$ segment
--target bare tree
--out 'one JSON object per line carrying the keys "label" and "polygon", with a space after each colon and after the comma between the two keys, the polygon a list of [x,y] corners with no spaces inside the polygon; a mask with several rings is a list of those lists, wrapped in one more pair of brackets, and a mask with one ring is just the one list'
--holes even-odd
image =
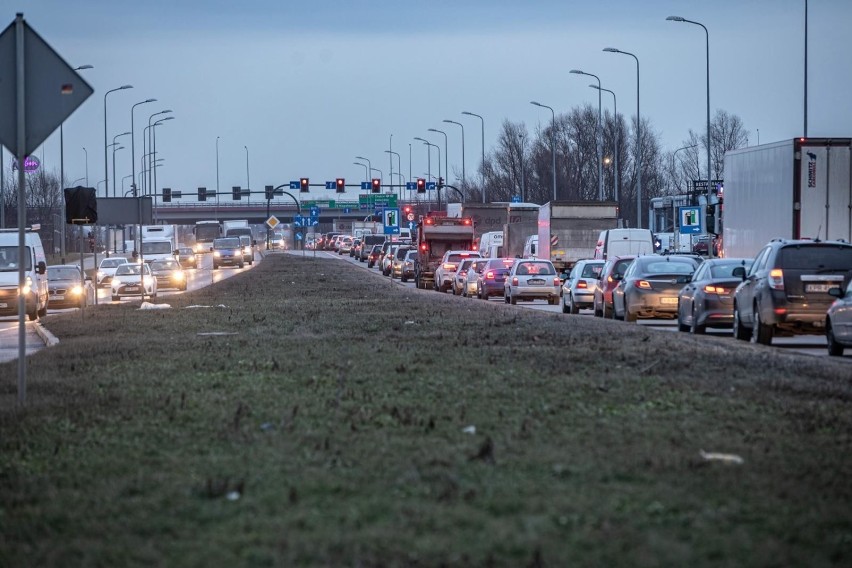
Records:
{"label": "bare tree", "polygon": [[[726,152],[735,149],[745,147],[748,142],[749,133],[745,128],[742,120],[738,115],[730,113],[722,109],[717,109],[710,126],[711,144],[711,162],[712,174],[711,179],[724,179],[724,157]],[[699,134],[689,129],[688,140],[684,142],[683,146],[697,145],[697,148],[686,149],[681,173],[681,177],[686,177],[686,181],[691,180],[706,179],[707,174],[706,169],[707,137],[706,132]],[[675,185],[683,188],[683,179],[678,179]],[[701,177],[701,168],[704,164],[704,178]]]}

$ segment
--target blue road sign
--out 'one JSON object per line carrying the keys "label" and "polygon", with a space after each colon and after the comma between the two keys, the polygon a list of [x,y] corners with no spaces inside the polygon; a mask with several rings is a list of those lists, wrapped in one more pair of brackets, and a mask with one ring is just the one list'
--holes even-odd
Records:
{"label": "blue road sign", "polygon": [[300,182],[301,181],[298,180],[294,181],[290,181],[289,184],[289,189],[294,190],[299,190],[300,188]]}
{"label": "blue road sign", "polygon": [[375,217],[376,216],[378,216],[382,215],[382,210],[378,209],[377,208],[374,212]]}
{"label": "blue road sign", "polygon": [[412,221],[410,221],[409,220],[408,225],[409,230],[413,232],[416,228],[416,222]]}
{"label": "blue road sign", "polygon": [[513,195],[511,199],[511,202],[514,203],[520,203],[521,201],[521,197],[517,195]]}
{"label": "blue road sign", "polygon": [[297,226],[303,226],[303,224],[304,218],[300,215],[295,215],[294,218],[294,225]]}
{"label": "blue road sign", "polygon": [[679,207],[680,231],[681,234],[701,234],[701,206],[687,206],[685,207]]}
{"label": "blue road sign", "polygon": [[426,190],[436,190],[437,187],[437,183],[435,182],[426,182],[425,186]]}
{"label": "blue road sign", "polygon": [[303,236],[301,232],[297,232],[295,235],[296,240],[297,240],[301,241],[303,238]]}
{"label": "blue road sign", "polygon": [[361,187],[359,187],[363,190],[370,190],[372,186],[371,187],[371,182],[361,182]]}
{"label": "blue road sign", "polygon": [[417,189],[417,185],[416,182],[406,182],[406,190],[415,190]]}
{"label": "blue road sign", "polygon": [[336,189],[336,181],[326,181],[325,184],[325,189]]}
{"label": "blue road sign", "polygon": [[346,214],[350,213],[351,211],[352,210],[348,207],[346,207],[343,209],[343,213]]}
{"label": "blue road sign", "polygon": [[387,208],[382,211],[382,215],[384,227],[384,234],[399,234],[400,220],[400,212],[399,208]]}
{"label": "blue road sign", "polygon": [[320,207],[318,206],[311,206],[310,211],[310,216],[313,217],[319,217],[320,215]]}
{"label": "blue road sign", "polygon": [[307,226],[311,226],[312,227],[318,226],[319,222],[318,218],[312,217],[311,217],[309,221]]}

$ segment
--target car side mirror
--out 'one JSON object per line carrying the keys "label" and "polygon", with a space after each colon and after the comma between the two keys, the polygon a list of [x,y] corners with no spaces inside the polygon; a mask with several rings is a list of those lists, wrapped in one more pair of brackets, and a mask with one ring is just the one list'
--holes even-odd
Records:
{"label": "car side mirror", "polygon": [[733,268],[732,275],[734,277],[738,277],[742,279],[743,280],[745,280],[746,276],[746,272],[745,267],[740,266]]}
{"label": "car side mirror", "polygon": [[833,287],[828,290],[828,294],[833,297],[840,298],[844,297],[843,290],[839,287]]}
{"label": "car side mirror", "polygon": [[45,261],[39,261],[37,264],[37,273],[41,275],[45,274],[46,272],[46,265]]}

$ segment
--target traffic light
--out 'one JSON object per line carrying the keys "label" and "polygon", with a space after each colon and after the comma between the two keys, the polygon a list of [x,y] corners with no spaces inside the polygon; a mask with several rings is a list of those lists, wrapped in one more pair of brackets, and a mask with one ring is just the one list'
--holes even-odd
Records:
{"label": "traffic light", "polygon": [[437,189],[440,190],[444,185],[444,181],[442,177],[439,177],[438,180]]}
{"label": "traffic light", "polygon": [[372,193],[380,193],[381,191],[381,180],[378,178],[373,178],[371,187],[372,189]]}
{"label": "traffic light", "polygon": [[304,177],[306,178],[300,178],[300,192],[304,193],[308,193],[309,191],[309,178]]}
{"label": "traffic light", "polygon": [[336,192],[339,193],[344,193],[345,191],[345,179],[343,178],[336,178]]}
{"label": "traffic light", "polygon": [[232,199],[235,200],[241,200],[241,190],[240,186],[232,186]]}
{"label": "traffic light", "polygon": [[266,185],[265,188],[265,197],[267,200],[271,200],[273,198],[274,194],[274,186],[270,185]]}
{"label": "traffic light", "polygon": [[410,205],[406,205],[403,209],[403,212],[406,216],[412,213],[413,211],[412,207]]}
{"label": "traffic light", "polygon": [[425,194],[426,192],[426,183],[424,178],[418,178],[417,181],[417,193],[421,194]]}
{"label": "traffic light", "polygon": [[717,210],[718,204],[707,205],[706,207],[705,228],[706,232],[715,235],[717,235],[721,233],[718,221],[717,220]]}
{"label": "traffic light", "polygon": [[198,190],[198,201],[202,202],[206,201],[207,193],[207,188],[205,187],[199,187]]}
{"label": "traffic light", "polygon": [[171,202],[172,198],[172,193],[171,188],[162,188],[162,200],[164,203],[169,202]]}

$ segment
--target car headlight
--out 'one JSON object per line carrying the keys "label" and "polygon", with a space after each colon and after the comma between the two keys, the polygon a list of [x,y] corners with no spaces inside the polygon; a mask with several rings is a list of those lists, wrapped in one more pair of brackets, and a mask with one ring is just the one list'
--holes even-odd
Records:
{"label": "car headlight", "polygon": [[172,275],[173,279],[178,280],[182,280],[186,277],[182,271],[174,271]]}
{"label": "car headlight", "polygon": [[97,277],[100,279],[104,278],[105,277],[105,273],[101,271],[98,271],[97,273]]}
{"label": "car headlight", "polygon": [[82,286],[78,285],[77,285],[72,288],[71,287],[70,293],[73,295],[81,295],[83,292]]}
{"label": "car headlight", "polygon": [[222,254],[218,251],[214,251],[213,254],[216,257],[220,257],[221,255]]}

